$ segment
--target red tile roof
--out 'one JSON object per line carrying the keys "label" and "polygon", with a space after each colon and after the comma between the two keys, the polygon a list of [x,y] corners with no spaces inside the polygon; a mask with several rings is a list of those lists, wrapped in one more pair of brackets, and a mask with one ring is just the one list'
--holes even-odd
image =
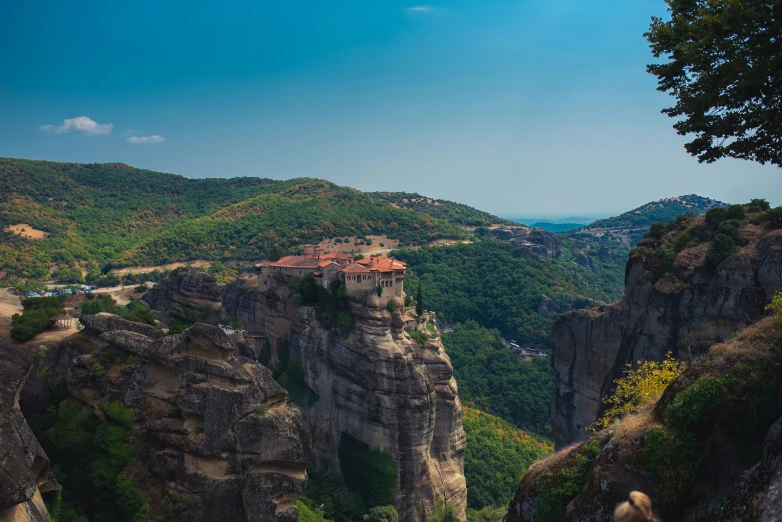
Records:
{"label": "red tile roof", "polygon": [[346,273],[370,273],[369,269],[359,264],[355,263],[351,263],[351,264],[347,266],[342,270]]}
{"label": "red tile roof", "polygon": [[268,265],[272,267],[295,268],[317,268],[319,260],[313,257],[295,256],[286,256],[275,262]]}
{"label": "red tile roof", "polygon": [[321,257],[329,259],[352,259],[352,256],[350,255],[334,251],[336,252],[331,252],[321,255]]}
{"label": "red tile roof", "polygon": [[357,263],[366,266],[372,270],[384,273],[391,272],[395,270],[405,270],[406,266],[404,263],[390,258],[378,257],[369,257],[357,261]]}

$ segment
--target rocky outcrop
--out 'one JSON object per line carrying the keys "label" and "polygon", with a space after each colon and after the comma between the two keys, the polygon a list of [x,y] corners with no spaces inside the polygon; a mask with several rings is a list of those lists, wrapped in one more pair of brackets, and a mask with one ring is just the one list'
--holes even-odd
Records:
{"label": "rocky outcrop", "polygon": [[504,518],[505,522],[533,522],[537,520],[560,520],[564,522],[612,522],[615,504],[626,499],[630,491],[639,490],[650,495],[656,512],[662,519],[690,522],[767,522],[780,519],[782,507],[782,395],[779,346],[782,341],[782,330],[764,318],[726,342],[712,346],[708,353],[692,362],[685,372],[670,384],[660,399],[580,443],[572,445],[536,463],[527,470]]}
{"label": "rocky outcrop", "polygon": [[591,271],[597,275],[600,275],[600,270],[596,262],[591,256],[588,251],[584,252],[579,251],[576,258],[576,263],[585,268]]}
{"label": "rocky outcrop", "polygon": [[454,505],[463,519],[466,511],[466,486],[463,469],[465,438],[461,423],[462,409],[450,361],[439,339],[430,339],[423,347],[412,340],[403,328],[401,300],[393,314],[372,292],[362,301],[347,300],[356,321],[354,330],[346,337],[319,322],[314,307],[293,307],[287,286],[276,280],[268,292],[259,292],[250,280],[229,285],[223,295],[225,319],[239,318],[251,335],[263,336],[272,348],[272,359],[280,360],[286,351],[301,362],[306,384],[315,400],[303,405],[312,430],[314,459],[317,466],[339,474],[341,469],[339,450],[343,436],[349,436],[375,449],[388,452],[395,463],[396,485],[394,503],[402,521],[418,521],[420,508],[431,515],[436,495]]}
{"label": "rocky outcrop", "polygon": [[222,297],[222,320],[225,324],[238,320],[244,329],[249,331],[250,335],[245,339],[250,353],[259,354],[267,341],[272,348],[270,356],[272,364],[279,363],[279,351],[275,347],[286,342],[290,335],[297,308],[288,296],[290,292],[285,285],[273,285],[263,293],[258,290],[258,280],[254,277],[235,280],[224,287]]}
{"label": "rocky outcrop", "polygon": [[221,294],[221,286],[217,283],[214,275],[197,268],[187,268],[183,267],[175,270],[164,280],[157,284],[143,296],[142,300],[150,309],[174,315],[184,319],[211,324],[217,324],[220,316]]}
{"label": "rocky outcrop", "polygon": [[119,330],[133,332],[152,339],[157,339],[164,336],[162,332],[151,325],[130,321],[109,313],[100,313],[93,315],[80,315],[79,320],[82,325],[92,331],[99,333]]}
{"label": "rocky outcrop", "polygon": [[601,400],[628,363],[640,360],[662,360],[668,352],[681,359],[688,360],[703,353],[713,344],[729,338],[731,334],[762,317],[769,297],[782,288],[782,231],[759,227],[744,230],[749,244],[714,268],[705,267],[704,259],[708,243],[684,249],[669,268],[661,264],[659,248],[663,241],[644,240],[631,256],[626,268],[625,297],[622,302],[594,310],[575,311],[562,315],[552,327],[552,364],[554,368],[554,401],[552,411],[552,423],[556,446],[560,447],[588,438],[584,428],[595,421],[600,412]]}
{"label": "rocky outcrop", "polygon": [[532,229],[525,226],[508,226],[499,228],[493,230],[493,234],[496,238],[521,247],[521,256],[526,258],[545,257],[557,258],[561,256],[562,250],[562,245],[560,240],[553,234],[541,228],[536,228]]}
{"label": "rocky outcrop", "polygon": [[[117,401],[135,409],[136,419],[132,440],[139,448],[138,460],[147,473],[140,483],[150,499],[150,517],[154,518],[155,506],[165,506],[184,495],[201,497],[201,520],[293,522],[298,518],[294,500],[306,485],[306,467],[311,451],[310,435],[303,415],[262,365],[238,356],[235,343],[220,328],[198,323],[179,335],[152,337],[131,329],[118,318],[105,317],[85,322],[86,330],[77,341],[86,353],[75,359],[68,375],[68,395],[97,410],[97,401]],[[104,350],[112,350],[119,355],[100,378],[92,370]]]}
{"label": "rocky outcrop", "polygon": [[49,471],[49,460],[33,434],[19,408],[18,399],[23,384],[33,360],[22,348],[0,341],[0,351],[3,355],[0,359],[0,522],[10,521],[50,521],[49,516],[40,494],[59,489],[56,481]]}

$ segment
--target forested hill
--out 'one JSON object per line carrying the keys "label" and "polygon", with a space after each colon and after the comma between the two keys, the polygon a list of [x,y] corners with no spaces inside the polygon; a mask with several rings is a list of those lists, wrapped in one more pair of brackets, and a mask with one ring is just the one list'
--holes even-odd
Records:
{"label": "forested hill", "polygon": [[494,224],[515,225],[515,222],[478,210],[470,206],[449,201],[429,198],[416,193],[396,192],[376,192],[370,194],[380,199],[391,203],[395,206],[408,209],[428,215],[434,218],[444,219],[452,223],[457,223],[468,226],[488,226]]}
{"label": "forested hill", "polygon": [[153,265],[198,259],[219,260],[253,260],[306,243],[326,238],[385,234],[407,245],[420,245],[436,239],[464,237],[463,225],[472,223],[489,224],[495,217],[463,205],[442,201],[423,210],[393,204],[390,196],[365,193],[321,180],[305,178],[282,181],[260,178],[228,178],[197,179],[134,168],[124,164],[81,164],[0,158],[0,277],[46,278],[54,268],[70,267],[91,271],[108,266]]}
{"label": "forested hill", "polygon": [[727,207],[728,204],[709,198],[699,196],[694,194],[653,201],[634,209],[616,216],[596,221],[577,231],[573,231],[572,234],[584,233],[613,240],[622,244],[627,247],[634,246],[643,236],[652,222],[661,222],[665,223],[681,215],[690,213],[698,216],[715,207]]}

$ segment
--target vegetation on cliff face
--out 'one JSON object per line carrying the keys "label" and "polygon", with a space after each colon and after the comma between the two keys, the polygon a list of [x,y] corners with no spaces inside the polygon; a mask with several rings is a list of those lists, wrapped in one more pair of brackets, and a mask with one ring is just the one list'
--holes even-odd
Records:
{"label": "vegetation on cliff face", "polygon": [[537,358],[529,362],[520,362],[518,353],[505,346],[498,331],[484,329],[474,321],[454,325],[453,331],[443,334],[443,343],[452,363],[462,402],[503,419],[517,427],[547,437],[551,437],[550,419],[552,386],[551,369],[548,359]]}
{"label": "vegetation on cliff face", "polygon": [[[632,488],[648,492],[665,520],[702,520],[722,517],[731,520],[740,520],[749,509],[757,509],[768,483],[766,473],[780,456],[779,432],[769,428],[782,418],[782,332],[775,318],[767,318],[735,335],[733,339],[713,346],[668,385],[660,398],[637,413],[617,417],[609,426],[585,442],[565,449],[534,465],[522,480],[509,512],[509,521],[580,520],[601,509],[610,509]],[[519,516],[517,507],[525,501],[534,507],[534,519]],[[752,478],[747,479],[744,472],[751,469]]]}
{"label": "vegetation on cliff face", "polygon": [[473,319],[486,328],[498,329],[502,334],[521,343],[547,346],[550,341],[550,328],[558,313],[540,312],[541,307],[549,298],[561,312],[571,307],[580,308],[588,307],[592,299],[608,302],[618,298],[621,286],[614,281],[609,281],[567,260],[535,259],[522,258],[518,247],[499,241],[489,239],[468,244],[396,250],[393,255],[408,264],[405,286],[408,295],[414,295],[420,280],[427,309],[437,311],[449,322],[464,322]]}
{"label": "vegetation on cliff face", "polygon": [[[551,442],[518,429],[499,418],[468,407],[464,408],[463,423],[467,444],[465,455],[465,475],[468,487],[468,507],[477,511],[487,507],[494,508],[505,508],[512,496],[524,471],[535,461],[551,453],[553,449]],[[468,518],[478,518],[478,513],[472,513]]]}
{"label": "vegetation on cliff face", "polygon": [[[386,234],[407,243],[423,244],[433,239],[464,237],[461,223],[472,213],[482,214],[454,204],[444,207],[457,209],[442,216],[395,207],[385,199],[324,181],[305,178],[281,181],[260,178],[196,179],[133,168],[122,164],[76,164],[2,158],[0,162],[0,228],[24,222],[48,235],[39,239],[30,239],[0,230],[0,264],[4,277],[46,278],[55,267],[63,274],[84,270],[90,272],[111,266],[154,265],[198,259],[219,260],[235,259],[254,260],[280,250],[329,237],[376,234]],[[451,215],[459,221],[449,221],[446,215]]]}
{"label": "vegetation on cliff face", "polygon": [[614,392],[603,399],[606,410],[590,429],[594,433],[609,427],[618,420],[657,400],[671,382],[679,376],[686,368],[686,364],[673,358],[670,352],[661,364],[654,361],[638,361],[635,365],[629,362],[626,366],[625,374],[614,382]]}
{"label": "vegetation on cliff face", "polygon": [[[145,495],[136,487],[136,480],[131,465],[137,451],[136,447],[127,443],[133,430],[134,411],[118,403],[99,403],[104,419],[98,419],[93,412],[78,402],[67,399],[59,403],[50,418],[56,417],[54,424],[44,432],[37,435],[52,462],[57,462],[53,472],[63,488],[47,501],[47,507],[53,520],[57,521],[80,522],[88,520],[105,521],[146,522],[148,509]],[[42,428],[43,424],[36,424],[36,428]]]}

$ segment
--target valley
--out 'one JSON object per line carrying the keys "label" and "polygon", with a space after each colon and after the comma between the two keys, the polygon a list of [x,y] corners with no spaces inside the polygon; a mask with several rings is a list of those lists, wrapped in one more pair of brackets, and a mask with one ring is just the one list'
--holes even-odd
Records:
{"label": "valley", "polygon": [[[497,520],[510,508],[509,520],[538,520],[538,516],[514,518],[514,506],[533,505],[540,516],[566,517],[564,509],[591,510],[583,495],[547,497],[547,480],[531,479],[574,460],[589,474],[608,456],[604,431],[592,436],[586,429],[604,413],[602,403],[629,360],[661,361],[667,353],[688,362],[764,316],[763,307],[779,288],[777,211],[761,201],[731,206],[694,196],[663,200],[583,228],[554,232],[519,225],[462,205],[406,193],[363,193],[317,180],[204,180],[212,191],[227,183],[225,201],[190,199],[191,216],[169,215],[110,243],[88,233],[98,222],[79,222],[85,208],[98,208],[123,181],[139,175],[172,184],[179,192],[200,191],[175,177],[118,166],[6,163],[7,173],[23,167],[27,181],[0,203],[9,222],[22,221],[8,210],[24,191],[29,198],[54,171],[78,205],[38,206],[51,220],[46,237],[28,238],[9,228],[0,247],[9,264],[0,309],[3,334],[36,327],[12,345],[35,357],[31,377],[19,385],[20,408],[53,464],[71,471],[59,476],[59,494],[44,493],[47,509],[94,516],[111,504],[80,500],[79,487],[101,492],[97,478],[77,487],[77,470],[51,438],[70,429],[65,419],[81,410],[123,406],[152,431],[125,431],[125,443],[137,449],[118,472],[134,477],[136,508],[152,516],[169,517],[166,504],[199,516],[243,519],[242,511],[223,511],[226,500],[248,494],[238,484],[253,484],[254,499],[271,495],[275,521],[295,516],[303,520],[359,522],[386,510],[402,520],[449,516],[470,522]],[[279,420],[299,431],[274,440],[277,453],[248,466],[238,464],[250,457],[231,454],[224,441],[257,435],[213,431],[225,407],[255,427]],[[97,286],[92,292],[28,299],[17,289],[62,287],[86,282]],[[217,410],[168,402],[202,389],[220,405]],[[126,201],[153,213],[162,211],[156,195],[139,193]],[[639,424],[619,424],[620,431],[622,440],[637,440]],[[538,350],[551,357],[528,358],[508,346],[511,339],[521,348]],[[216,382],[239,395],[220,398],[205,383]],[[731,238],[732,248],[718,253],[713,245],[718,234]],[[39,272],[21,270],[22,254],[38,260]],[[690,505],[683,488],[670,514]],[[611,487],[593,501],[610,504],[616,495]],[[56,317],[70,317],[67,328],[46,327]],[[108,170],[117,170],[107,186],[94,185]],[[225,483],[211,494],[195,484]],[[655,487],[631,477],[625,480],[651,492]],[[159,486],[168,477],[187,487]],[[247,198],[237,202],[236,187],[245,187]],[[123,426],[122,421],[106,418],[103,426]],[[77,422],[98,426],[89,415]],[[375,212],[392,217],[366,220]],[[53,250],[70,240],[69,251]],[[303,221],[297,232],[288,224]],[[640,243],[627,247],[643,231]]]}

